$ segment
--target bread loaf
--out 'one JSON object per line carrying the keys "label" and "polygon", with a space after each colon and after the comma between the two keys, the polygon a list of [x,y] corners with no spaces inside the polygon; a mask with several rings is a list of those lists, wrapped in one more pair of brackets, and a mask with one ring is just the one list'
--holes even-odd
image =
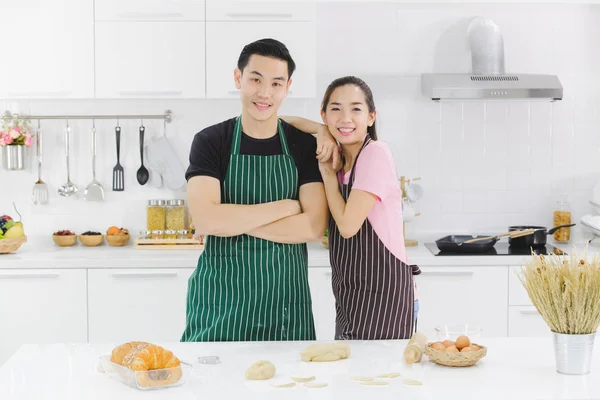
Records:
{"label": "bread loaf", "polygon": [[152,387],[169,385],[178,382],[182,375],[179,359],[170,351],[160,346],[145,342],[129,342],[114,348],[111,355],[111,362],[121,365],[136,372],[138,383],[143,386],[148,387]]}

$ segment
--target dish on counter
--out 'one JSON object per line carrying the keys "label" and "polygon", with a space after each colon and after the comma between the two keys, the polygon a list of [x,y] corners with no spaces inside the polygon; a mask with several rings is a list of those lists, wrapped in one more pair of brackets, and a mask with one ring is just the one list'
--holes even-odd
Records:
{"label": "dish on counter", "polygon": [[61,230],[54,232],[52,236],[53,240],[58,246],[65,247],[71,246],[75,244],[77,240],[77,235],[73,232],[69,230]]}

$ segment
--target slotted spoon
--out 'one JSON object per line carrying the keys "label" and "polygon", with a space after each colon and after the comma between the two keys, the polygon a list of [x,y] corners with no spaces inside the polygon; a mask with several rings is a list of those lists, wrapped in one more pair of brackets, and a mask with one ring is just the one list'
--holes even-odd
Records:
{"label": "slotted spoon", "polygon": [[40,123],[38,119],[38,125],[36,137],[37,163],[38,161],[38,179],[35,183],[32,192],[32,201],[34,205],[46,204],[48,200],[48,189],[46,183],[42,180],[41,176],[42,154],[42,133],[40,127]]}

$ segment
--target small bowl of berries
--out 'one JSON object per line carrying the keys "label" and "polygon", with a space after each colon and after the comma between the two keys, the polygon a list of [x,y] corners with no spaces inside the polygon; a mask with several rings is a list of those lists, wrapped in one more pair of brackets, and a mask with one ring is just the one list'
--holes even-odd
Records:
{"label": "small bowl of berries", "polygon": [[75,244],[77,240],[77,235],[73,232],[69,230],[61,230],[54,232],[52,237],[54,241],[58,246],[65,247],[71,246]]}
{"label": "small bowl of berries", "polygon": [[79,241],[85,246],[92,247],[100,245],[103,241],[103,234],[99,232],[93,231],[87,231],[79,235]]}

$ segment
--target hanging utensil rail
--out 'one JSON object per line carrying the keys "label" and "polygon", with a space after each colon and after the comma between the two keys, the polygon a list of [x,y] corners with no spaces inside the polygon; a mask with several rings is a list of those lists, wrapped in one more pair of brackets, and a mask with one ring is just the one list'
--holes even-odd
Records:
{"label": "hanging utensil rail", "polygon": [[113,120],[134,119],[148,120],[149,119],[161,119],[168,123],[172,121],[172,110],[166,110],[164,114],[148,115],[75,115],[29,115],[13,114],[8,111],[4,112],[3,118],[18,118],[30,120],[64,120],[87,119],[109,119]]}

